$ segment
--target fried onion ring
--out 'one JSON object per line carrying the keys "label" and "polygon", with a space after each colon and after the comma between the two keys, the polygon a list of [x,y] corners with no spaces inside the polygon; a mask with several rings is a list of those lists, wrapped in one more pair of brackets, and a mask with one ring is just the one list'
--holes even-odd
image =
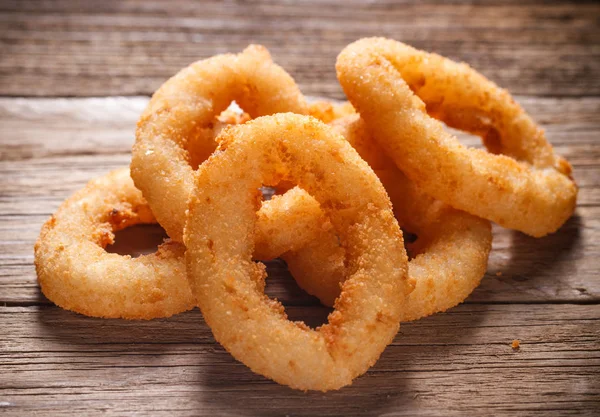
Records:
{"label": "fried onion ring", "polygon": [[[409,178],[430,195],[454,207],[539,238],[557,230],[572,214],[576,205],[577,187],[570,177],[571,167],[565,160],[555,155],[543,132],[506,91],[501,89],[465,64],[459,64],[437,55],[420,51],[396,41],[380,38],[367,38],[352,43],[339,54],[336,66],[338,78],[348,98],[360,114],[377,141]],[[454,136],[443,128],[443,124],[429,116],[426,111],[452,126],[483,136],[490,153],[462,146]]]}
{"label": "fried onion ring", "polygon": [[155,223],[155,219],[141,193],[134,185],[129,174],[129,169],[123,168],[112,172],[100,178],[90,181],[86,186],[64,202],[53,216],[44,225],[35,246],[35,261],[38,278],[42,291],[49,299],[62,308],[90,316],[107,318],[146,319],[165,317],[191,309],[195,304],[186,277],[183,244],[170,241],[163,243],[155,253],[134,258],[106,252],[104,248],[114,242],[114,232],[136,224]]}
{"label": "fried onion ring", "polygon": [[[235,357],[256,372],[293,388],[325,391],[345,386],[371,366],[397,333],[406,295],[413,289],[406,275],[407,260],[401,232],[391,210],[390,201],[375,174],[350,146],[328,127],[314,118],[293,114],[278,114],[262,117],[222,131],[223,148],[201,165],[196,174],[196,186],[190,197],[188,218],[184,235],[188,276],[199,306],[216,339]],[[301,187],[314,196],[331,220],[347,255],[349,277],[345,281],[328,323],[314,331],[303,324],[288,321],[282,305],[264,295],[265,266],[252,261],[257,210],[261,202],[257,189],[262,183],[276,183],[282,179],[296,181]]]}
{"label": "fried onion ring", "polygon": [[131,174],[136,186],[141,190],[157,219],[173,240],[182,241],[187,197],[193,186],[193,168],[190,163],[197,165],[214,151],[216,144],[212,138],[215,117],[228,107],[234,99],[251,117],[283,112],[307,113],[308,107],[303,96],[292,78],[280,67],[273,63],[268,52],[264,47],[251,45],[238,55],[221,55],[197,62],[182,70],[160,87],[153,97],[139,120],[132,157]]}
{"label": "fried onion ring", "polygon": [[[403,311],[402,321],[411,321],[446,310],[459,304],[477,287],[485,273],[492,240],[490,222],[453,208],[426,195],[398,170],[370,136],[363,120],[356,115],[336,120],[334,126],[358,152],[363,159],[373,168],[385,187],[393,204],[394,213],[400,225],[406,230],[419,236],[416,242],[406,244],[413,257],[408,263],[408,276],[416,281],[415,289],[408,297],[406,306]],[[286,234],[302,236],[304,243],[308,229],[315,235],[298,249],[282,255],[299,286],[309,293],[318,297],[324,305],[332,306],[340,291],[340,284],[347,275],[344,259],[344,253],[332,228],[328,227],[326,217],[315,200],[307,194],[302,205],[292,206],[298,213],[288,212],[290,219],[301,219],[304,214],[314,216],[314,225],[310,230],[305,224],[308,220],[289,222]],[[275,198],[271,201],[280,206],[278,202]]]}

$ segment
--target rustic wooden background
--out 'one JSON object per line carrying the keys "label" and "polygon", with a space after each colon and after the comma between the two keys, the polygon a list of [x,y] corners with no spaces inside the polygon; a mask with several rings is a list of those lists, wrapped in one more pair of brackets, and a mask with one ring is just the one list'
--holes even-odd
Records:
{"label": "rustic wooden background", "polygon": [[[57,1],[0,0],[0,414],[5,415],[216,415],[469,415],[598,414],[600,410],[600,31],[600,6],[597,2],[508,0],[490,1],[229,1]],[[251,42],[266,44],[280,64],[293,74],[306,94],[342,98],[334,73],[335,56],[346,43],[367,35],[389,36],[469,63],[513,93],[547,131],[550,141],[573,163],[580,190],[577,212],[557,234],[538,240],[495,227],[494,248],[484,282],[464,304],[447,312],[405,325],[377,364],[350,387],[328,394],[295,392],[252,373],[215,343],[198,310],[167,319],[144,322],[92,319],[56,308],[38,290],[33,263],[33,244],[41,225],[63,200],[93,177],[128,163],[135,121],[153,90],[180,68],[197,59],[222,52],[238,51]],[[272,262],[268,292],[282,300],[291,316],[316,324],[324,315],[316,301],[295,288],[282,263]],[[521,340],[520,350],[511,349],[512,339]]]}

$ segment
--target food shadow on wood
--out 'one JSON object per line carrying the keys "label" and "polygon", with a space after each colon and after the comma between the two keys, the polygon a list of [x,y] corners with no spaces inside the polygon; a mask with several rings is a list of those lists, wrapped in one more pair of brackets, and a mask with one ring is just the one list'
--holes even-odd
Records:
{"label": "food shadow on wood", "polygon": [[[453,362],[453,358],[465,358],[465,350],[470,350],[473,343],[473,333],[478,331],[488,309],[493,307],[483,305],[474,316],[470,313],[460,314],[458,319],[438,316],[426,318],[413,323],[404,323],[394,341],[384,351],[376,364],[365,374],[359,377],[350,385],[339,390],[325,393],[311,391],[302,392],[278,384],[253,372],[224,351],[218,361],[210,361],[202,370],[200,376],[202,387],[210,388],[203,395],[226,414],[247,415],[314,415],[317,410],[342,409],[353,415],[377,415],[403,407],[412,408],[412,404],[420,401],[419,381],[431,374],[431,370],[439,371],[446,369],[450,374],[455,367],[447,364]],[[423,358],[423,349],[434,349],[436,353]],[[467,355],[474,364],[478,359]]]}
{"label": "food shadow on wood", "polygon": [[519,279],[523,278],[515,268],[517,266],[527,265],[526,261],[530,254],[541,253],[545,254],[542,265],[530,260],[527,270],[521,270],[521,275],[535,279],[543,276],[544,269],[551,270],[558,272],[556,268],[562,268],[567,264],[560,262],[571,255],[571,253],[580,245],[582,219],[576,212],[557,232],[548,236],[537,239],[515,231],[511,232],[512,241],[511,250],[511,263],[507,272],[515,274],[515,279]]}
{"label": "food shadow on wood", "polygon": [[[197,309],[166,319],[145,321],[106,320],[89,318],[51,306],[40,307],[37,318],[38,328],[36,333],[49,354],[55,357],[61,372],[72,375],[74,387],[93,387],[111,380],[111,389],[120,390],[143,397],[161,386],[172,389],[181,385],[187,387],[172,397],[187,397],[184,401],[197,406],[199,412],[207,405],[223,414],[248,415],[313,415],[320,410],[344,409],[347,414],[379,414],[422,401],[420,395],[427,395],[422,386],[422,378],[434,378],[431,384],[447,383],[445,374],[468,369],[477,364],[478,358],[471,354],[477,345],[498,342],[490,339],[482,322],[494,306],[459,308],[448,314],[441,314],[401,326],[401,332],[384,352],[375,366],[348,387],[328,393],[296,391],[255,374],[244,365],[237,361],[216,342]],[[305,307],[289,307],[290,311]]]}
{"label": "food shadow on wood", "polygon": [[523,302],[540,301],[554,301],[593,298],[593,294],[588,294],[584,288],[577,290],[566,283],[562,284],[560,282],[575,273],[577,262],[573,257],[582,252],[582,237],[583,219],[576,212],[556,233],[540,238],[534,238],[519,232],[500,228],[495,226],[493,248],[488,266],[488,270],[481,284],[470,297],[470,301],[479,302],[515,301],[515,296],[522,293]]}
{"label": "food shadow on wood", "polygon": [[111,347],[112,351],[122,350],[127,351],[152,351],[158,355],[163,351],[167,351],[171,345],[194,343],[200,345],[207,343],[207,339],[212,339],[206,332],[197,330],[205,325],[198,310],[175,315],[169,318],[146,320],[107,319],[90,317],[52,306],[40,306],[37,319],[40,334],[50,343],[66,346],[75,351],[88,352],[92,350],[103,350],[104,346]]}

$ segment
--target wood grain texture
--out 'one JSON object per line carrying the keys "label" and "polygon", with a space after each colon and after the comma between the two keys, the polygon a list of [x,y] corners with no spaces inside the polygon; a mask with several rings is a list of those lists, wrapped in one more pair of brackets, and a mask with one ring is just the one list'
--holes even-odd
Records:
{"label": "wood grain texture", "polygon": [[[37,413],[68,415],[95,414],[112,415],[293,415],[297,416],[415,415],[441,416],[456,415],[594,415],[600,404],[600,305],[470,305],[405,325],[374,367],[350,386],[340,391],[324,394],[293,391],[255,374],[235,360],[214,341],[198,310],[167,319],[142,322],[92,319],[48,306],[0,308],[0,315],[5,336],[1,342],[0,405],[3,415],[29,415]],[[302,314],[309,317],[321,312],[304,308]],[[521,347],[515,351],[510,345],[514,339],[520,339]],[[287,308],[291,314],[298,308]]]}
{"label": "wood grain texture", "polygon": [[[596,1],[507,0],[343,1],[157,1],[0,0],[0,416],[41,415],[324,415],[446,416],[451,415],[597,415],[600,408],[600,92],[600,4]],[[135,123],[151,92],[176,71],[195,60],[218,53],[242,50],[250,41],[265,44],[308,94],[342,98],[333,67],[337,53],[347,42],[370,35],[388,36],[467,62],[512,92],[544,129],[558,152],[572,161],[580,191],[576,214],[554,235],[538,240],[494,226],[494,241],[488,272],[480,286],[461,307],[405,325],[374,367],[350,387],[326,394],[296,392],[252,373],[216,343],[198,310],[149,322],[92,319],[56,308],[39,292],[33,265],[33,244],[41,226],[63,200],[94,177],[128,164]],[[282,301],[290,318],[316,326],[325,321],[328,311],[296,286],[282,261],[268,263],[267,294]],[[478,146],[477,138],[459,135],[466,144]],[[509,346],[515,338],[522,342],[518,351]],[[150,229],[155,240],[161,230]]]}
{"label": "wood grain texture", "polygon": [[549,96],[587,96],[600,94],[600,3],[584,1],[428,1],[424,2],[309,0],[282,3],[271,0],[251,1],[107,1],[93,2],[59,0],[55,1],[5,0],[0,3],[0,94],[15,96],[92,96],[149,94],[179,69],[198,59],[219,53],[239,51],[251,42],[264,44],[271,50],[276,60],[296,78],[305,93],[340,98],[342,93],[335,79],[334,58],[347,43],[366,36],[386,36],[469,63],[496,82],[517,94]]}

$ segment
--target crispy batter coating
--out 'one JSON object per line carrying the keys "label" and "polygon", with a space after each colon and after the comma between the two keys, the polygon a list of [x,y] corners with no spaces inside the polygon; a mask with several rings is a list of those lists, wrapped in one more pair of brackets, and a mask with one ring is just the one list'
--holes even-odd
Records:
{"label": "crispy batter coating", "polygon": [[[350,44],[339,54],[336,66],[338,78],[348,98],[366,122],[369,129],[381,146],[411,180],[430,195],[454,207],[537,237],[556,231],[574,212],[578,188],[570,177],[571,167],[565,160],[555,155],[543,132],[506,91],[501,89],[465,64],[459,64],[437,55],[420,51],[396,41],[380,38],[366,38]],[[490,152],[464,147],[439,121],[432,118],[427,112],[450,125],[482,136]]]}
{"label": "crispy batter coating", "polygon": [[[400,230],[392,212],[389,199],[377,177],[351,146],[324,124],[311,117],[288,113],[262,117],[224,130],[221,134],[222,148],[201,165],[196,174],[196,185],[190,197],[188,218],[184,235],[189,279],[200,308],[215,337],[232,355],[258,373],[295,388],[324,391],[344,387],[374,364],[383,350],[392,340],[398,329],[406,295],[412,290],[412,282],[406,277],[407,259]],[[326,325],[314,330],[302,324],[288,321],[282,305],[264,295],[265,266],[252,261],[254,236],[260,199],[257,189],[264,183],[276,183],[281,179],[292,180],[316,198],[332,223],[346,252],[349,274]]]}
{"label": "crispy batter coating", "polygon": [[261,208],[257,213],[257,222],[255,240],[256,244],[254,255],[256,259],[266,260],[278,257],[288,252],[299,250],[317,237],[323,231],[332,231],[333,226],[324,214],[319,205],[307,192],[298,187],[294,187],[282,195],[273,196],[270,200],[263,202]]}
{"label": "crispy batter coating", "polygon": [[308,114],[316,118],[325,123],[330,123],[337,119],[356,113],[354,107],[348,102],[338,103],[326,100],[319,100],[309,103]]}
{"label": "crispy batter coating", "polygon": [[141,193],[133,184],[127,167],[90,181],[86,186],[64,202],[57,211],[44,225],[35,246],[35,263],[39,282],[43,293],[52,301],[63,308],[94,317],[137,319],[149,319],[168,316],[191,309],[195,304],[187,280],[183,255],[185,250],[183,244],[168,241],[160,245],[156,253],[133,258],[107,252],[103,249],[114,241],[114,232],[136,224],[156,222]]}
{"label": "crispy batter coating", "polygon": [[[462,302],[479,284],[486,270],[492,239],[490,222],[453,208],[426,195],[398,170],[370,136],[363,120],[357,114],[336,120],[334,126],[358,152],[363,159],[373,168],[385,187],[392,202],[395,216],[402,227],[418,236],[417,241],[407,245],[414,258],[409,261],[408,274],[416,283],[415,289],[408,297],[406,307],[403,312],[402,321],[412,321],[451,308]],[[303,231],[317,232],[313,238],[298,249],[283,255],[294,278],[304,290],[318,297],[323,304],[332,306],[340,291],[340,284],[347,275],[344,259],[345,254],[332,228],[308,228],[304,222],[290,222],[286,234],[302,236]],[[306,194],[302,206],[291,206],[295,213],[288,211],[289,218],[300,219],[308,213],[316,219],[313,223],[326,226],[326,216],[322,213],[316,200]]]}
{"label": "crispy batter coating", "polygon": [[181,241],[184,222],[187,198],[193,186],[193,169],[214,151],[216,145],[213,134],[215,119],[234,99],[251,117],[287,111],[306,114],[308,107],[303,96],[292,78],[280,67],[273,63],[267,50],[263,46],[251,45],[238,55],[220,55],[197,62],[182,70],[159,88],[152,98],[138,123],[131,165],[131,175],[137,187],[142,191],[157,219],[173,240]]}
{"label": "crispy batter coating", "polygon": [[250,116],[246,113],[238,112],[230,107],[213,119],[213,122],[206,128],[200,129],[188,138],[187,148],[189,159],[189,164],[193,170],[197,169],[199,165],[203,162],[216,150],[217,146],[216,138],[222,129],[228,125],[233,124],[240,124],[250,120]]}

